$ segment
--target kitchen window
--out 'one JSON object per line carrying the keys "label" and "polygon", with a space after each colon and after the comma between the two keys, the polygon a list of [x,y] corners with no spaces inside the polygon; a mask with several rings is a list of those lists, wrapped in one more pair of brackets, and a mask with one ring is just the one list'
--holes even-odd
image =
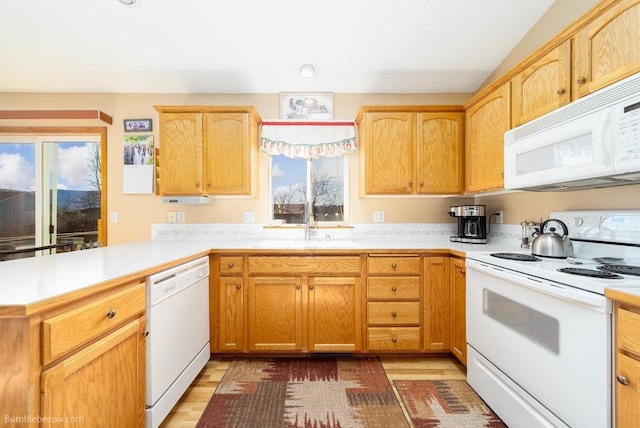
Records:
{"label": "kitchen window", "polygon": [[[46,254],[73,249],[92,248],[104,244],[105,231],[101,221],[106,210],[103,189],[106,133],[91,132],[85,135],[66,135],[62,134],[42,135],[0,135],[0,248],[9,251],[65,243],[69,245],[41,252]],[[29,256],[34,253],[4,255],[5,259]]]}
{"label": "kitchen window", "polygon": [[348,172],[348,162],[344,156],[322,157],[315,159],[291,158],[281,155],[273,155],[271,159],[271,197],[272,219],[287,224],[302,224],[307,222],[308,215],[305,208],[311,206],[311,217],[317,224],[338,225],[345,225],[348,219],[348,186],[347,182]]}

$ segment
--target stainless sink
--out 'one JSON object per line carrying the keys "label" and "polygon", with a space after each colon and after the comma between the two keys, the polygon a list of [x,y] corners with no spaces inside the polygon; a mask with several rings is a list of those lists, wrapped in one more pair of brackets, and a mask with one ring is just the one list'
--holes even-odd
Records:
{"label": "stainless sink", "polygon": [[336,239],[332,240],[318,239],[306,240],[301,238],[299,239],[269,239],[262,241],[256,245],[256,248],[288,249],[312,249],[316,248],[323,249],[356,249],[361,247],[349,240],[343,239]]}

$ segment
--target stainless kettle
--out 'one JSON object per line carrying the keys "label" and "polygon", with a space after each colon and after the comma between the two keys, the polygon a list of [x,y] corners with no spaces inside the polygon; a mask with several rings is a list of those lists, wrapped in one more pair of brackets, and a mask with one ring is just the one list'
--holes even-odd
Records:
{"label": "stainless kettle", "polygon": [[[572,243],[568,236],[568,229],[565,223],[556,219],[548,219],[541,224],[539,229],[533,234],[534,238],[531,248],[532,255],[555,258],[566,258],[574,255],[574,252]],[[562,235],[557,234],[554,227],[550,227],[548,233],[544,233],[545,226],[551,222],[556,222],[562,227],[563,233]]]}

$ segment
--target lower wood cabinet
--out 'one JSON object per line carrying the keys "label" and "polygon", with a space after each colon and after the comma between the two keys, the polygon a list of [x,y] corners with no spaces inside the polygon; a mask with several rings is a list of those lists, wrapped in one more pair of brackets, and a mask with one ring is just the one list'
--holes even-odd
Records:
{"label": "lower wood cabinet", "polygon": [[445,257],[424,257],[424,286],[423,291],[424,313],[424,350],[449,352],[450,344],[450,306],[449,301],[450,297],[449,276],[449,256]]}
{"label": "lower wood cabinet", "polygon": [[619,428],[628,428],[640,426],[640,337],[638,333],[640,329],[640,307],[620,303],[616,303],[614,312],[615,328],[615,368],[614,372],[615,380],[614,384],[615,394],[616,421],[615,426]]}
{"label": "lower wood cabinet", "polygon": [[45,370],[41,373],[41,406],[42,426],[56,426],[60,417],[73,418],[80,426],[116,426],[139,427],[144,426],[145,388],[144,380],[145,342],[143,335],[145,328],[145,318],[138,318]]}
{"label": "lower wood cabinet", "polygon": [[[218,346],[220,351],[243,351],[245,347],[245,292],[244,279],[241,277],[236,277],[222,276],[219,282],[218,315]],[[210,316],[216,317],[215,313]]]}
{"label": "lower wood cabinet", "polygon": [[450,321],[450,350],[454,356],[466,366],[467,362],[466,323],[466,273],[465,260],[451,257],[450,262],[449,293]]}
{"label": "lower wood cabinet", "polygon": [[358,317],[358,306],[360,279],[355,277],[252,277],[249,281],[249,316],[252,321],[249,325],[249,351],[298,351],[321,352],[354,352],[359,350]]}

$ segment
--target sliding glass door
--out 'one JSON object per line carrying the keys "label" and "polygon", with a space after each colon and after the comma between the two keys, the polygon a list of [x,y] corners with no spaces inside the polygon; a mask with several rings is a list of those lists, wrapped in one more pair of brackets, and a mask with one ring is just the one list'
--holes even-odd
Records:
{"label": "sliding glass door", "polygon": [[[51,247],[39,254],[48,254],[56,252],[90,248],[99,245],[98,230],[102,210],[101,147],[100,136],[40,136],[0,137],[0,248],[6,251],[26,249],[32,247]],[[5,259],[32,255],[35,253],[17,253],[10,256],[5,254]]]}

